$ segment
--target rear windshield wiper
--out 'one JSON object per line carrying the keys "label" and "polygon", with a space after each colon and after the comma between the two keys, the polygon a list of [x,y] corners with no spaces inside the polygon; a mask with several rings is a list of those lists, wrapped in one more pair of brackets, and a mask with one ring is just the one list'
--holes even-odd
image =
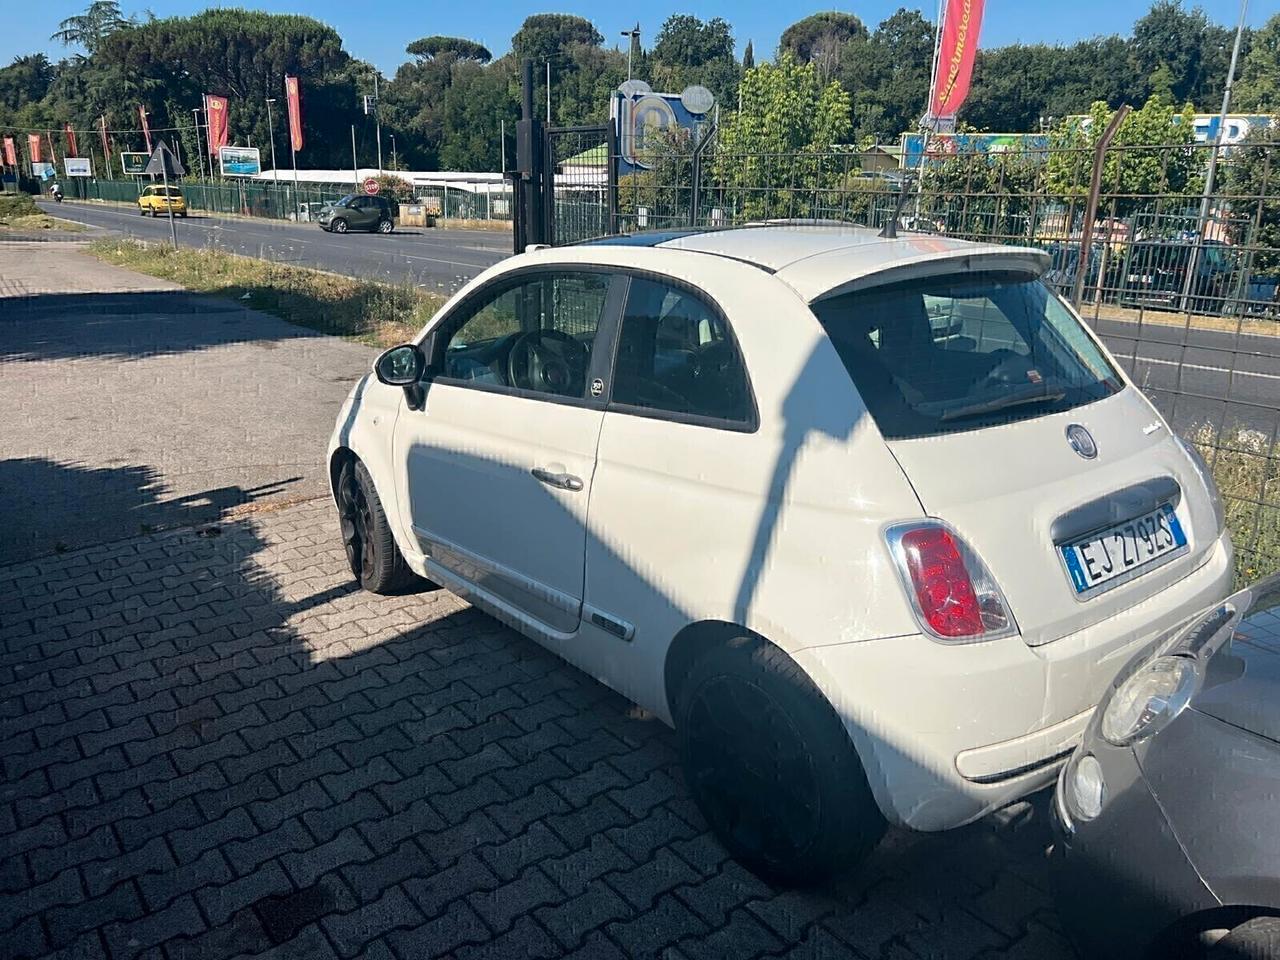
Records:
{"label": "rear windshield wiper", "polygon": [[1007,395],[990,400],[950,409],[938,416],[941,421],[946,422],[985,415],[1013,407],[1045,403],[1055,403],[1065,398],[1066,392],[1060,390],[1051,392],[1038,391],[1030,393]]}

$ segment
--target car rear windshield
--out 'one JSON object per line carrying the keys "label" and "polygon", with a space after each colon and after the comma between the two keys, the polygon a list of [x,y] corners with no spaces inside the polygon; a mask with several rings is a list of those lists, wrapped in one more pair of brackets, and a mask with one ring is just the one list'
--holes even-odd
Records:
{"label": "car rear windshield", "polygon": [[1120,377],[1069,310],[1040,280],[1023,274],[967,273],[920,279],[840,295],[814,303],[811,307],[829,336],[881,432],[888,439],[905,439],[974,429],[1074,408],[1113,394],[1123,387]]}

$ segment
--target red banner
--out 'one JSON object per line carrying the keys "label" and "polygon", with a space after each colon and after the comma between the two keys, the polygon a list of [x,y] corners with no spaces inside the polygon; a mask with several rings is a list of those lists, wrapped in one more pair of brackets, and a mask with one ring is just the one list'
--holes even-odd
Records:
{"label": "red banner", "polygon": [[76,134],[68,122],[64,128],[67,146],[67,155],[73,157],[79,156]]}
{"label": "red banner", "polygon": [[206,111],[208,127],[208,147],[210,155],[217,156],[220,148],[228,145],[228,98],[214,95],[205,95]]}
{"label": "red banner", "polygon": [[32,164],[41,162],[41,136],[38,134],[28,134],[28,145],[29,159]]}
{"label": "red banner", "polygon": [[977,50],[984,4],[984,0],[947,0],[930,109],[933,116],[954,116],[967,97]]}
{"label": "red banner", "polygon": [[146,149],[148,153],[152,152],[153,148],[145,107],[140,105],[138,111],[141,123],[141,127],[144,137]]}
{"label": "red banner", "polygon": [[58,159],[56,151],[56,143],[51,131],[47,131],[46,135],[50,157],[50,162],[56,166],[58,163]]}
{"label": "red banner", "polygon": [[303,138],[299,83],[297,78],[286,75],[285,82],[288,116],[292,149],[295,153],[303,149]]}
{"label": "red banner", "polygon": [[4,162],[9,166],[17,168],[18,164],[17,154],[15,141],[13,137],[3,137],[3,148]]}

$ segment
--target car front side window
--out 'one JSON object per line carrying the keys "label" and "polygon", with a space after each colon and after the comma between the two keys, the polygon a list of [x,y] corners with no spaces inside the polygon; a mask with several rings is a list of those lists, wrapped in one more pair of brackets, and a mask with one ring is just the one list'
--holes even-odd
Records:
{"label": "car front side window", "polygon": [[578,271],[536,273],[511,284],[503,284],[492,296],[484,297],[455,323],[445,323],[445,344],[439,366],[441,377],[464,385],[501,388],[570,399],[586,398],[588,371],[613,277],[605,273]]}

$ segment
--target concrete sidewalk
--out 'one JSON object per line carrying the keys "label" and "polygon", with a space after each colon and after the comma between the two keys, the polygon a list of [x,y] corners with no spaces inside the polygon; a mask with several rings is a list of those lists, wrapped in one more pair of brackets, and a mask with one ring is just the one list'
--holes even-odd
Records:
{"label": "concrete sidewalk", "polygon": [[11,412],[0,424],[0,564],[180,525],[212,521],[248,504],[266,505],[323,496],[326,491],[324,448],[339,405],[355,381],[367,371],[374,353],[370,348],[306,330],[227,301],[191,295],[172,284],[102,263],[71,244],[0,243],[0,408]]}

